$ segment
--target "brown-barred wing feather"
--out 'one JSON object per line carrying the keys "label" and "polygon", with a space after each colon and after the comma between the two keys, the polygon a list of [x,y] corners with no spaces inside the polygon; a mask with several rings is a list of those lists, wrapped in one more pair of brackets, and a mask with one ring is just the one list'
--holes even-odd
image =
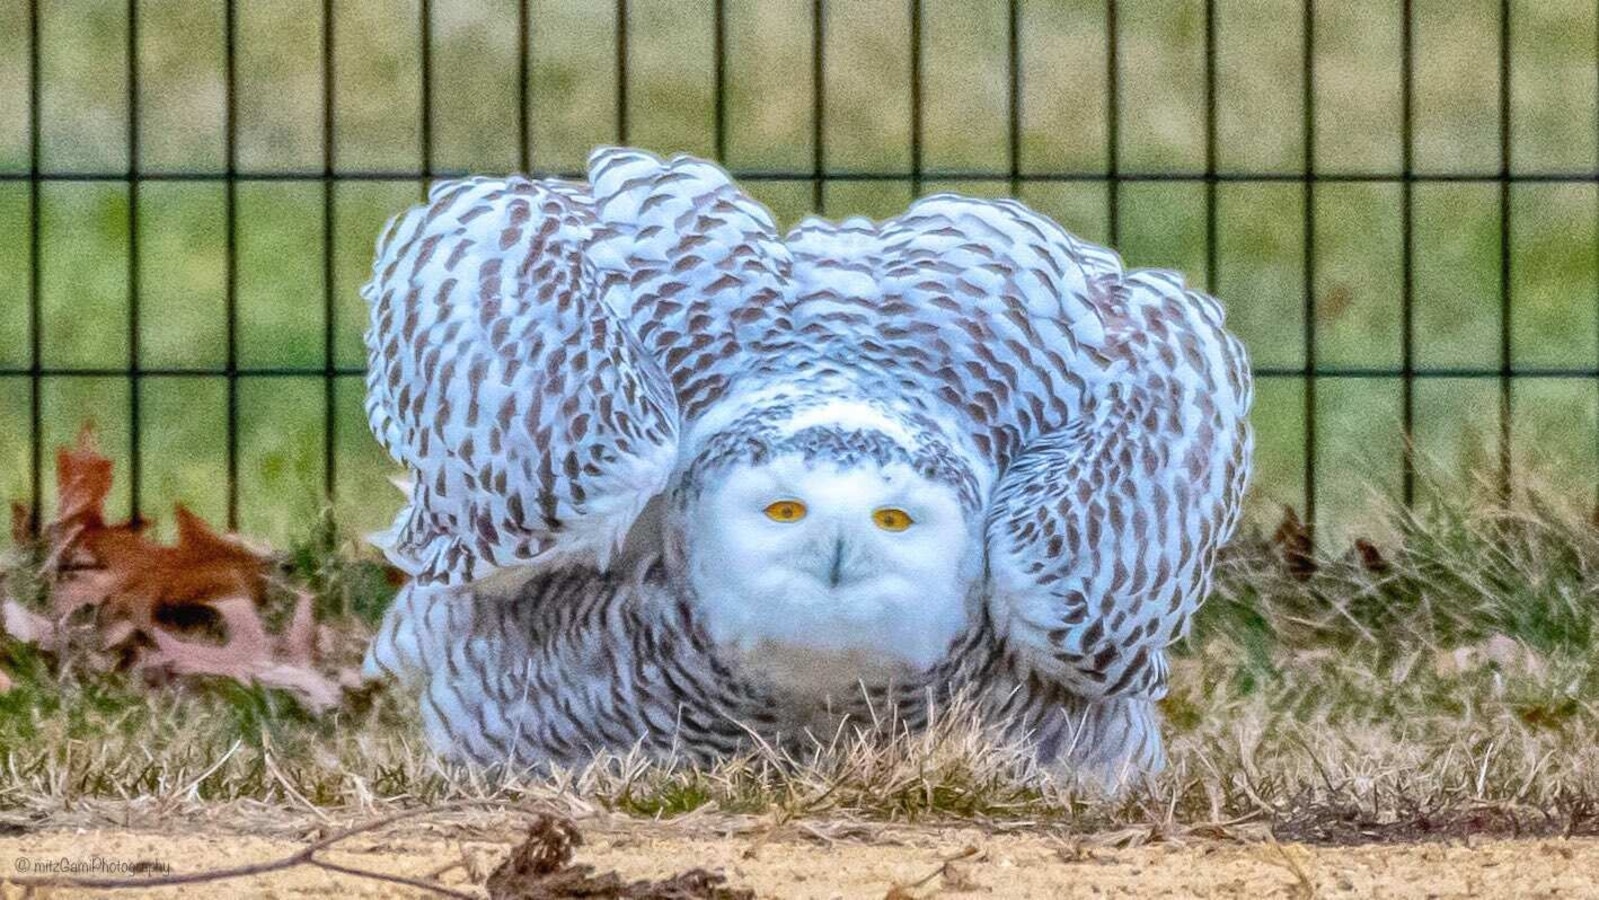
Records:
{"label": "brown-barred wing feather", "polygon": [[371,306],[367,411],[375,435],[414,478],[411,499],[390,536],[390,555],[424,582],[460,583],[483,577],[498,568],[577,558],[604,566],[644,504],[663,488],[675,459],[678,411],[669,382],[625,322],[602,301],[586,247],[597,225],[592,203],[581,186],[514,178],[444,181],[433,188],[427,202],[395,218],[380,240],[372,278],[363,291]]}
{"label": "brown-barred wing feather", "polygon": [[1250,377],[1244,348],[1224,329],[1220,306],[1166,271],[1125,271],[1115,252],[1075,237],[1018,202],[934,195],[883,223],[806,221],[790,235],[796,285],[792,321],[838,337],[814,347],[794,338],[790,357],[827,356],[882,374],[878,383],[899,399],[934,398],[927,415],[971,448],[974,468],[994,479],[987,501],[988,603],[1001,640],[1029,670],[1086,698],[1158,696],[1165,688],[1164,646],[1182,632],[1208,587],[1214,553],[1233,530],[1248,473]]}
{"label": "brown-barred wing feather", "polygon": [[602,148],[590,156],[589,174],[597,224],[589,251],[602,297],[627,321],[673,382],[685,424],[692,422],[730,390],[760,355],[758,348],[784,329],[777,316],[793,262],[768,211],[733,184],[725,171],[711,163],[681,155],[666,161],[646,152],[624,148]]}
{"label": "brown-barred wing feather", "polygon": [[1247,420],[1252,391],[1246,354],[1238,340],[1223,330],[1220,309],[1212,299],[1187,289],[1177,274],[1137,270],[1107,285],[1101,298],[1108,330],[1105,345],[1095,356],[1098,373],[1079,420],[1032,442],[1004,474],[989,509],[990,607],[1003,640],[1035,671],[1086,697],[1162,697],[1166,688],[1165,647],[1186,633],[1191,616],[1208,592],[1215,553],[1235,529],[1251,459],[1252,436]]}

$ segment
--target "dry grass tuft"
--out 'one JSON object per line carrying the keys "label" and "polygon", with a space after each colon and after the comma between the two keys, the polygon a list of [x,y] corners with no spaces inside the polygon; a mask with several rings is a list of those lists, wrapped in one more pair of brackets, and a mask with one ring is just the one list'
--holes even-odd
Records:
{"label": "dry grass tuft", "polygon": [[[1243,536],[1220,563],[1216,593],[1175,655],[1172,693],[1164,702],[1171,765],[1164,774],[1112,800],[1080,789],[1033,765],[1026,747],[994,739],[961,702],[941,711],[930,730],[912,734],[893,721],[862,722],[793,752],[762,747],[709,768],[647,761],[636,754],[605,755],[578,771],[478,772],[441,763],[421,745],[413,707],[382,693],[314,718],[281,692],[221,680],[155,693],[114,674],[93,674],[0,637],[0,664],[17,682],[0,701],[0,819],[23,825],[130,814],[167,815],[208,808],[288,810],[330,819],[476,798],[688,821],[713,813],[805,827],[806,820],[974,821],[998,828],[1041,825],[1073,832],[1113,833],[1130,842],[1235,834],[1266,826],[1278,839],[1344,843],[1483,834],[1599,834],[1599,714],[1592,642],[1599,613],[1599,532],[1584,514],[1535,495],[1506,510],[1487,503],[1437,504],[1391,515],[1399,542],[1324,555],[1258,533]],[[299,577],[338,586],[352,634],[367,626],[383,583],[336,555],[322,557],[302,546],[289,559]],[[315,547],[338,545],[320,534]]]}

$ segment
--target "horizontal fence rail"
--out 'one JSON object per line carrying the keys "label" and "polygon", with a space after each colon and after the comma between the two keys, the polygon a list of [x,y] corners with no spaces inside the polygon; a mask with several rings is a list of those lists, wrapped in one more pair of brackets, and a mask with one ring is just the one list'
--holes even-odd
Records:
{"label": "horizontal fence rail", "polygon": [[[226,384],[226,520],[236,529],[240,510],[240,382],[250,379],[312,378],[322,382],[323,492],[330,499],[339,488],[335,387],[357,383],[364,369],[337,362],[334,231],[339,184],[361,182],[415,183],[423,194],[430,181],[472,173],[434,166],[434,3],[420,0],[418,8],[420,87],[416,169],[349,169],[337,167],[335,0],[322,0],[320,35],[321,167],[255,171],[238,167],[238,26],[235,0],[224,3],[224,164],[216,170],[151,170],[140,160],[140,0],[126,0],[127,168],[118,170],[62,171],[41,165],[40,2],[30,0],[27,13],[29,162],[27,171],[0,171],[0,184],[26,184],[29,218],[27,287],[28,365],[0,367],[0,378],[28,381],[29,485],[34,528],[41,519],[45,459],[42,386],[50,379],[108,378],[128,381],[130,491],[134,518],[142,512],[143,431],[155,424],[146,420],[142,387],[148,379],[217,379]],[[1022,167],[1022,21],[1020,0],[1006,2],[1004,71],[1007,164],[993,169],[926,168],[924,11],[920,0],[908,0],[910,165],[893,171],[866,171],[830,166],[826,140],[827,0],[809,0],[811,161],[809,167],[732,170],[742,181],[809,183],[812,209],[826,213],[826,184],[856,182],[905,183],[916,196],[940,180],[997,183],[1016,193],[1030,183],[1104,184],[1108,233],[1114,246],[1123,235],[1121,186],[1147,182],[1203,185],[1204,283],[1218,284],[1218,186],[1268,183],[1299,187],[1303,193],[1301,269],[1302,366],[1256,366],[1261,379],[1291,379],[1303,384],[1303,498],[1305,521],[1317,521],[1318,383],[1336,379],[1395,379],[1400,387],[1404,503],[1415,500],[1416,469],[1410,448],[1416,421],[1415,384],[1428,379],[1478,379],[1498,382],[1496,446],[1499,486],[1508,495],[1512,480],[1513,384],[1522,379],[1592,380],[1599,393],[1599,366],[1525,366],[1513,360],[1514,271],[1511,190],[1516,185],[1599,185],[1599,169],[1521,172],[1513,169],[1511,0],[1499,2],[1495,59],[1499,166],[1492,170],[1441,173],[1415,170],[1415,41],[1411,0],[1400,0],[1400,167],[1392,171],[1331,171],[1317,165],[1316,4],[1303,0],[1300,93],[1303,156],[1292,171],[1237,171],[1218,166],[1217,0],[1203,2],[1203,168],[1148,172],[1122,167],[1123,71],[1129,63],[1120,35],[1118,0],[1102,0],[1105,19],[1106,166],[1093,171],[1034,171]],[[120,364],[79,367],[46,364],[41,328],[41,188],[57,184],[104,183],[123,185],[127,193],[127,359]],[[322,365],[246,366],[239,355],[238,184],[275,182],[321,184]],[[154,182],[222,185],[225,351],[221,366],[192,367],[148,366],[141,345],[140,186]],[[1371,184],[1399,186],[1400,362],[1389,366],[1333,365],[1321,362],[1322,337],[1317,330],[1317,192],[1322,185]],[[1499,236],[1496,358],[1481,365],[1431,366],[1418,364],[1416,346],[1415,185],[1495,184]],[[517,4],[516,121],[508,127],[522,172],[580,180],[582,171],[537,171],[533,163],[530,33],[537,23],[527,0]],[[712,2],[712,139],[717,159],[726,159],[728,142],[728,15],[726,0]],[[616,141],[628,142],[631,55],[628,0],[614,0],[613,16]],[[1590,297],[1573,301],[1599,305],[1598,284]]]}

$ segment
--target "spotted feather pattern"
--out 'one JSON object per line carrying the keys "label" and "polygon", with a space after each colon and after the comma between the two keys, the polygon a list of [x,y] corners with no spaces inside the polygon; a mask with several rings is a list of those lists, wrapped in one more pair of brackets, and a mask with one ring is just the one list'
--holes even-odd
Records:
{"label": "spotted feather pattern", "polygon": [[[440,184],[427,204],[399,217],[381,243],[368,298],[373,303],[368,409],[378,439],[415,472],[417,488],[396,532],[397,551],[418,561],[419,578],[391,612],[369,658],[372,671],[420,676],[435,741],[476,762],[573,760],[600,747],[702,748],[718,752],[757,732],[808,727],[817,721],[720,656],[701,630],[693,597],[673,571],[692,532],[630,536],[648,565],[625,573],[594,565],[628,532],[640,509],[669,485],[675,510],[691,512],[696,490],[731,467],[795,449],[809,458],[896,460],[954,488],[983,534],[985,563],[978,616],[943,665],[914,685],[869,686],[910,716],[932,688],[977,687],[994,716],[1034,735],[1046,756],[1106,769],[1155,766],[1161,756],[1152,703],[1166,691],[1165,647],[1181,636],[1208,589],[1215,552],[1235,528],[1251,461],[1249,365],[1242,347],[1224,328],[1220,306],[1167,271],[1126,271],[1118,258],[1017,203],[937,195],[884,222],[808,220],[780,238],[769,213],[707,162],[618,149],[594,154],[587,184],[480,179]],[[848,396],[915,437],[907,443],[825,427],[788,435],[775,422]],[[468,583],[488,569],[513,565],[526,574],[517,590]]]}
{"label": "spotted feather pattern", "polygon": [[825,706],[775,690],[759,671],[721,654],[698,620],[693,606],[674,591],[663,559],[653,555],[627,571],[572,567],[542,573],[513,588],[480,584],[464,587],[407,585],[396,600],[366,662],[367,675],[398,677],[419,693],[424,727],[432,744],[454,759],[483,766],[580,766],[602,750],[624,752],[637,748],[653,756],[701,763],[752,748],[757,740],[804,753],[815,735],[832,736],[841,720],[890,720],[918,730],[958,696],[975,702],[979,714],[1008,738],[1033,742],[1043,763],[1069,770],[1093,785],[1114,788],[1162,766],[1163,753],[1152,700],[1137,697],[1090,700],[1034,675],[1005,650],[992,629],[979,622],[960,639],[944,663],[913,681],[871,687]]}
{"label": "spotted feather pattern", "polygon": [[674,394],[659,367],[624,321],[603,302],[594,265],[584,253],[597,225],[592,201],[573,186],[514,178],[445,182],[433,188],[428,202],[393,220],[379,242],[373,278],[363,291],[371,306],[367,411],[377,439],[413,474],[413,490],[391,536],[391,555],[424,581],[467,582],[498,568],[575,555],[604,564],[646,500],[663,487],[675,459],[678,420]]}
{"label": "spotted feather pattern", "polygon": [[672,381],[685,420],[694,420],[726,393],[775,326],[772,320],[787,287],[792,262],[768,211],[737,188],[719,166],[684,156],[666,162],[640,151],[618,149],[596,152],[588,169],[598,223],[588,249],[605,299],[626,319]]}

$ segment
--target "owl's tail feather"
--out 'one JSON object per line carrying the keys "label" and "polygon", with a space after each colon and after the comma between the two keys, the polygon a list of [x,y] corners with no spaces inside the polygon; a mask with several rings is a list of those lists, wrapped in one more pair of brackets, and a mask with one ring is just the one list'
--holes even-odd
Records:
{"label": "owl's tail feather", "polygon": [[[405,530],[414,511],[411,503],[402,506],[389,528],[367,533],[364,537],[367,543],[380,551],[391,564],[413,578],[420,574],[423,567],[420,561],[400,550]],[[409,500],[413,493],[415,480],[408,476],[395,476],[388,480]]]}
{"label": "owl's tail feather", "polygon": [[408,688],[422,689],[445,663],[450,650],[470,641],[479,598],[499,598],[513,596],[532,575],[527,569],[496,570],[491,576],[467,586],[432,583],[411,579],[399,592],[387,611],[367,650],[361,676],[370,681],[393,680]]}
{"label": "owl's tail feather", "polygon": [[1117,697],[1105,699],[1082,699],[1079,704],[1066,704],[1040,725],[1034,735],[1039,744],[1041,760],[1053,766],[1079,786],[1114,796],[1143,779],[1157,775],[1165,769],[1165,755],[1158,712],[1154,701],[1143,697]]}
{"label": "owl's tail feather", "polygon": [[459,589],[436,585],[422,585],[412,581],[403,587],[388,610],[366,653],[362,673],[364,678],[373,681],[391,679],[409,688],[421,688],[430,675],[430,661],[442,658],[452,634],[452,604],[460,604]]}

